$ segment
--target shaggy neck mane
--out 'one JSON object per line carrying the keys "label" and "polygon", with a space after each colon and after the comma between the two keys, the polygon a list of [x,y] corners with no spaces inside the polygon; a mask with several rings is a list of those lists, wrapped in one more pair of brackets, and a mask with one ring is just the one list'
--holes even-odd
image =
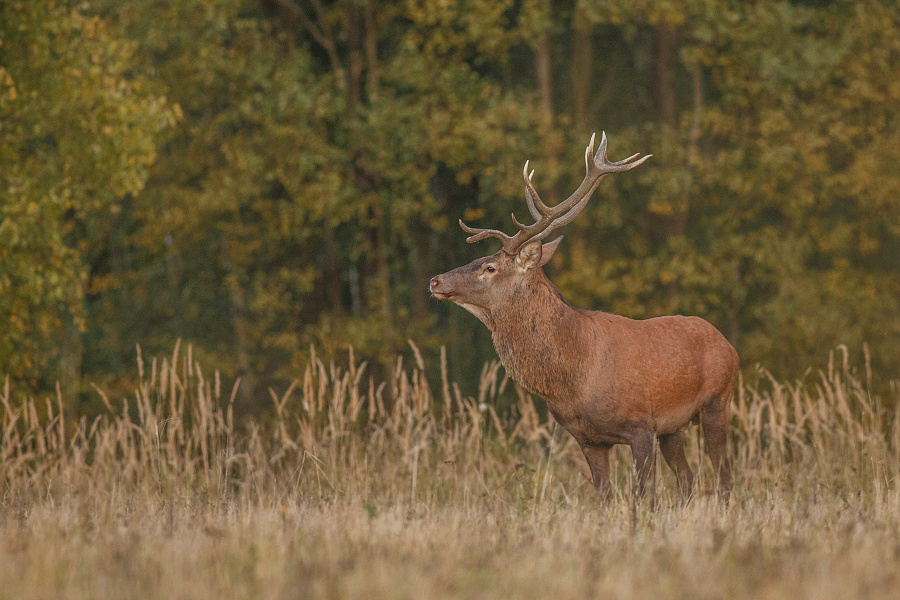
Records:
{"label": "shaggy neck mane", "polygon": [[578,342],[580,338],[590,335],[582,314],[568,305],[555,285],[548,279],[541,269],[537,268],[532,282],[500,307],[496,307],[491,311],[490,327],[495,348],[508,374],[529,391],[537,394],[546,399],[570,393],[569,384],[575,382],[586,357],[578,355],[575,349],[590,347]]}

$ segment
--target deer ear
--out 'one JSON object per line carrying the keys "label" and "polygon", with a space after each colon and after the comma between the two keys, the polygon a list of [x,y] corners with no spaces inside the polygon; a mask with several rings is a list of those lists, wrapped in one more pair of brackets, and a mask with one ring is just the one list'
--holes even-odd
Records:
{"label": "deer ear", "polygon": [[516,264],[523,269],[531,269],[540,264],[542,253],[542,243],[538,240],[533,240],[523,245],[519,250],[516,257]]}
{"label": "deer ear", "polygon": [[561,236],[550,242],[542,245],[542,257],[540,261],[540,266],[543,266],[549,262],[564,236]]}

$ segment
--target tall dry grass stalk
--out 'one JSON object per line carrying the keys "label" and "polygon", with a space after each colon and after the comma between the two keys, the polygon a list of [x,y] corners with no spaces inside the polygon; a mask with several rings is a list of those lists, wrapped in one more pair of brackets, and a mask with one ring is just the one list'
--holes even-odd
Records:
{"label": "tall dry grass stalk", "polygon": [[12,399],[8,383],[0,396],[0,598],[165,597],[579,597],[601,594],[617,597],[807,597],[886,596],[900,588],[900,394],[881,399],[870,394],[871,372],[855,373],[844,348],[819,375],[784,384],[759,370],[756,384],[741,384],[733,406],[730,452],[736,485],[731,506],[721,506],[705,492],[712,487],[699,433],[688,437],[688,457],[700,477],[697,497],[682,507],[669,469],[657,468],[651,498],[632,500],[630,456],[625,448],[614,457],[614,499],[605,505],[597,501],[578,447],[531,396],[508,381],[496,361],[483,367],[477,394],[468,397],[449,379],[443,355],[440,382],[427,381],[421,353],[412,345],[414,361],[408,365],[400,357],[388,381],[374,381],[352,356],[346,368],[324,363],[313,351],[302,375],[285,390],[272,390],[269,416],[236,429],[233,410],[237,387],[223,390],[219,372],[206,373],[188,348],[144,364],[139,353],[138,378],[132,398],[110,398],[97,388],[108,412],[92,421],[65,415],[60,388],[55,399]]}

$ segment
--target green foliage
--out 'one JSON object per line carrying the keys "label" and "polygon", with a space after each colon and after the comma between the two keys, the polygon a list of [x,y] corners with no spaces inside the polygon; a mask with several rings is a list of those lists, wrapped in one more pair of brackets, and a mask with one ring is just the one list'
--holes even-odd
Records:
{"label": "green foliage", "polygon": [[156,155],[155,132],[172,123],[173,116],[164,99],[142,90],[141,81],[128,76],[133,43],[116,36],[103,21],[62,4],[6,1],[0,8],[0,364],[5,372],[36,385],[52,384],[53,375],[46,370],[65,357],[86,325],[83,303],[86,274],[82,258],[87,247],[109,234],[108,218],[122,210],[123,198],[139,193]]}
{"label": "green foliage", "polygon": [[94,381],[113,378],[132,362],[136,342],[153,354],[181,338],[243,378],[241,402],[264,395],[261,384],[293,379],[311,342],[333,357],[351,344],[385,370],[411,337],[430,355],[446,344],[454,377],[471,385],[480,363],[493,356],[487,331],[466,313],[427,300],[428,278],[493,250],[490,243],[466,246],[457,218],[510,230],[509,212],[524,214],[520,165],[530,158],[544,200],[558,202],[581,180],[581,152],[592,130],[609,132],[613,160],[638,151],[655,155],[642,169],[604,182],[584,214],[567,229],[565,242],[548,270],[573,304],[640,318],[677,312],[708,317],[737,346],[746,367],[760,361],[782,375],[806,368],[836,344],[870,345],[877,371],[900,368],[892,346],[900,333],[900,177],[895,166],[900,158],[900,7],[879,0],[811,2],[537,0],[388,3],[374,0],[196,0],[124,3],[102,0],[89,5],[6,3],[0,10],[0,367],[39,389],[65,369]]}

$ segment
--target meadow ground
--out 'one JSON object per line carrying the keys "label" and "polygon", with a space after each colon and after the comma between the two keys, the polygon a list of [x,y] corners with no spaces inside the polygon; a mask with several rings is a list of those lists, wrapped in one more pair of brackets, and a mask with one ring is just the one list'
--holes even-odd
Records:
{"label": "meadow ground", "polygon": [[466,398],[447,378],[427,382],[420,357],[407,368],[400,362],[388,382],[372,382],[353,360],[346,369],[326,365],[314,357],[296,385],[273,396],[272,418],[236,429],[233,423],[233,394],[178,349],[172,357],[141,366],[132,398],[105,398],[109,413],[91,422],[61,416],[56,399],[19,401],[0,389],[0,599],[65,598],[776,598],[900,598],[900,390],[894,383],[885,396],[871,395],[869,372],[856,373],[839,352],[826,371],[789,384],[760,374],[754,383],[742,383],[734,403],[730,447],[736,486],[729,506],[717,503],[697,429],[688,435],[688,457],[699,477],[697,495],[685,506],[679,501],[672,473],[659,465],[652,489],[642,501],[633,502],[628,449],[617,450],[614,462],[614,498],[604,504],[595,497],[580,453],[568,434],[542,415],[539,403],[504,380],[497,364],[485,365],[478,395]]}

